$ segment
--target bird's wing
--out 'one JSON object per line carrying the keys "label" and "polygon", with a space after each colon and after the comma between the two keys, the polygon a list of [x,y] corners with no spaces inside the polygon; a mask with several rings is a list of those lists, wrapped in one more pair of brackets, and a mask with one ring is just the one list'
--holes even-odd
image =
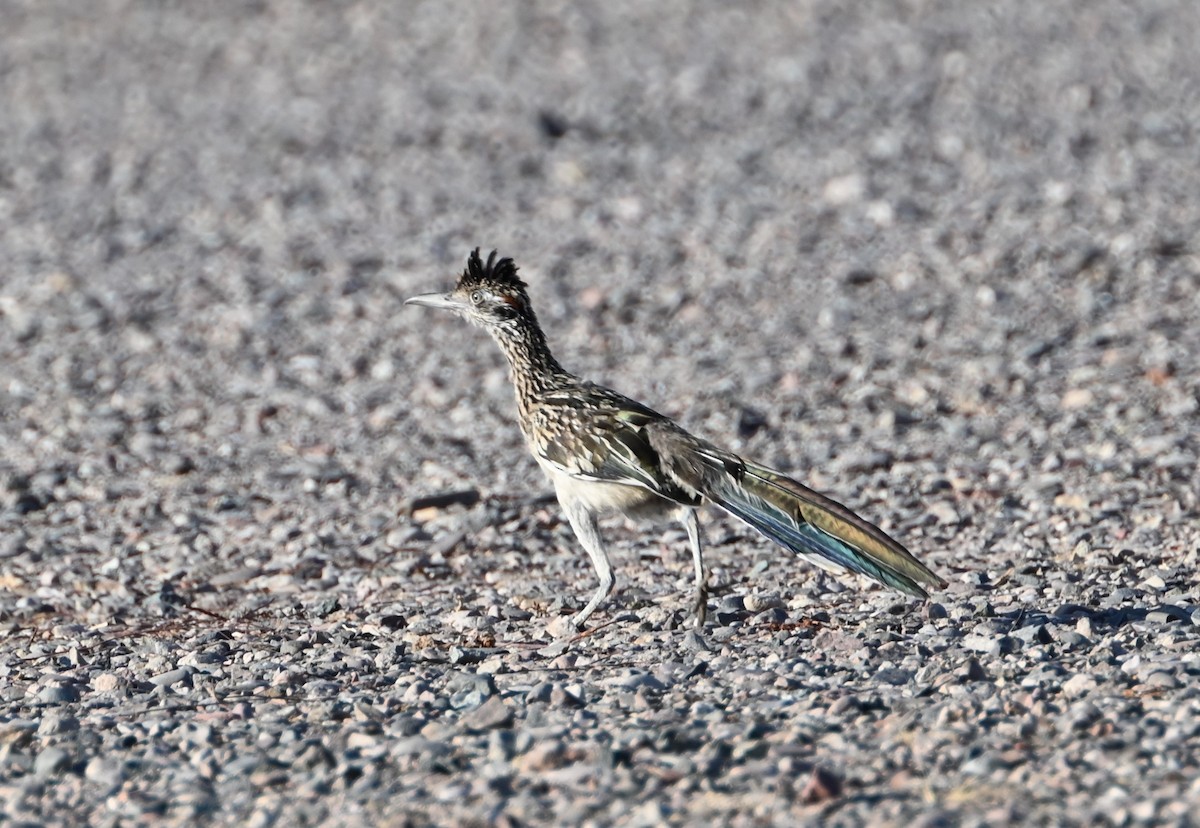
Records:
{"label": "bird's wing", "polygon": [[645,426],[654,423],[673,424],[669,419],[645,406],[602,387],[585,385],[584,403],[579,392],[559,397],[547,396],[543,401],[544,410],[558,411],[560,416],[547,415],[543,431],[553,428],[558,433],[541,447],[542,456],[574,478],[640,487],[671,500],[690,505],[697,504],[696,492],[680,486],[679,481],[664,472],[660,458],[650,442]]}

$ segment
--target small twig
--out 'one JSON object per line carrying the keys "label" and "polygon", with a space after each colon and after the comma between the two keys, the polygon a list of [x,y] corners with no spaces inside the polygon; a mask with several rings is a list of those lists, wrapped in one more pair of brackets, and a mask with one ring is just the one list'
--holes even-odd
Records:
{"label": "small twig", "polygon": [[184,608],[204,615],[227,624],[229,619],[216,613],[191,604],[185,604]]}
{"label": "small twig", "polygon": [[602,630],[615,624],[632,620],[636,620],[636,616],[626,613],[615,617],[604,623],[593,627],[585,631],[581,631],[569,639],[568,643],[572,644],[592,636]]}

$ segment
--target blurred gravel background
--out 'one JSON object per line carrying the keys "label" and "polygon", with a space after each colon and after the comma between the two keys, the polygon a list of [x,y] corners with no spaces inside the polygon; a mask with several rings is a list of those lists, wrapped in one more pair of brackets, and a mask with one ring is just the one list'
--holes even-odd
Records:
{"label": "blurred gravel background", "polygon": [[[0,0],[0,822],[7,824],[664,824],[1193,824],[1200,805],[1199,507],[1200,305],[1200,6],[1191,0],[1036,2],[557,3],[163,2]],[[683,532],[609,525],[622,589],[593,635],[565,646],[545,630],[593,589],[593,575],[520,441],[502,358],[485,336],[448,317],[400,306],[404,296],[448,287],[474,245],[516,256],[562,363],[670,413],[698,432],[828,491],[892,532],[953,583],[926,608],[870,585],[824,577],[716,513],[703,516],[718,605],[703,636],[685,629],[690,578]]]}

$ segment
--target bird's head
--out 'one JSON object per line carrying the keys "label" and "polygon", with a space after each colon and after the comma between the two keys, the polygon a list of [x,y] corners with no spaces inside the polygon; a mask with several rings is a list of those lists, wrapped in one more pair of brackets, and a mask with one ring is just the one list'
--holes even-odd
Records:
{"label": "bird's head", "polygon": [[450,310],[472,322],[494,332],[517,327],[523,323],[536,322],[526,290],[526,285],[517,275],[517,267],[511,258],[497,259],[497,251],[492,251],[485,264],[481,259],[477,248],[470,254],[466,267],[453,290],[445,294],[423,294],[407,299],[404,303]]}

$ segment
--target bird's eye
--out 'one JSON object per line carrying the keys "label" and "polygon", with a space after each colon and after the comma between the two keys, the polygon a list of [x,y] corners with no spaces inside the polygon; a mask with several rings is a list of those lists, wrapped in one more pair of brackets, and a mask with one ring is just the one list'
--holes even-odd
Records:
{"label": "bird's eye", "polygon": [[471,293],[471,300],[473,304],[478,305],[482,303],[484,299],[484,295],[482,291],[476,290]]}

